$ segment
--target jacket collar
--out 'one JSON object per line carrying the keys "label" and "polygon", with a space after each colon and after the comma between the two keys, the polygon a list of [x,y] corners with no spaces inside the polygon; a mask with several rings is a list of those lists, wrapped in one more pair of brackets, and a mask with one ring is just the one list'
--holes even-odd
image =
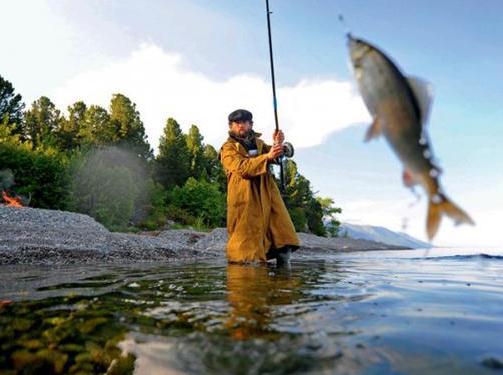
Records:
{"label": "jacket collar", "polygon": [[[241,143],[234,138],[230,136],[229,136],[227,140],[227,142],[229,142],[233,144],[236,148],[238,152],[244,156],[249,157],[248,151],[246,149]],[[256,142],[258,151],[258,155],[261,155],[263,150],[264,143],[260,138],[262,134],[262,133],[255,132]]]}

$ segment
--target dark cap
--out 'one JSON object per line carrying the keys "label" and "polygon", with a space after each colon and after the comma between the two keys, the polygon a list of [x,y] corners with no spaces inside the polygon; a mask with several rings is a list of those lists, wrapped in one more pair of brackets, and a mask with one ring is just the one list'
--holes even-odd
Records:
{"label": "dark cap", "polygon": [[229,123],[232,122],[241,122],[252,121],[253,116],[251,112],[247,110],[243,109],[237,109],[229,114],[228,119]]}

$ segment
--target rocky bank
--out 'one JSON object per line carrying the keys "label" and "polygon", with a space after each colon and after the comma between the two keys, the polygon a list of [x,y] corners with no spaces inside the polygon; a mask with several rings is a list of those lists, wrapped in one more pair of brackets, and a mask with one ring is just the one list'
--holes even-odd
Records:
{"label": "rocky bank", "polygon": [[[135,234],[110,232],[103,226],[87,215],[69,212],[25,207],[17,208],[0,205],[0,264],[51,264],[122,263],[151,262],[225,257],[225,246],[227,235],[225,228],[218,228],[208,233],[185,229],[179,230],[168,230],[152,233]],[[302,254],[308,253],[403,249],[403,247],[392,246],[371,241],[347,238],[327,238],[299,232]]]}

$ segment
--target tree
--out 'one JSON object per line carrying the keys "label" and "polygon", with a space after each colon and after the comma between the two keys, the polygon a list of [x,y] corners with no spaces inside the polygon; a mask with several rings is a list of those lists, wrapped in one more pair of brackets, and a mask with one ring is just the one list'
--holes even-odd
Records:
{"label": "tree", "polygon": [[0,144],[5,143],[17,144],[21,143],[20,136],[21,135],[16,134],[16,128],[15,124],[9,124],[8,121],[8,116],[5,116],[3,120],[4,121],[0,121]]}
{"label": "tree", "polygon": [[214,147],[210,145],[205,145],[203,153],[204,159],[204,174],[207,179],[211,182],[217,183],[221,192],[226,192],[227,178],[225,172],[221,163],[218,157],[218,154]]}
{"label": "tree", "polygon": [[322,210],[323,214],[323,218],[325,222],[325,226],[328,233],[333,237],[338,237],[341,223],[337,218],[336,220],[335,215],[341,213],[342,209],[334,206],[334,200],[328,197],[324,198],[320,197],[316,197],[317,201],[320,203]]}
{"label": "tree", "polygon": [[71,209],[90,215],[110,229],[115,230],[124,229],[130,222],[135,212],[135,203],[139,195],[143,182],[133,170],[120,163],[129,157],[125,151],[112,147],[103,149],[96,148],[77,156],[73,161],[71,172],[70,200],[69,204]]}
{"label": "tree", "polygon": [[27,137],[31,142],[34,149],[40,146],[52,146],[57,143],[57,139],[54,133],[59,127],[62,120],[61,114],[49,98],[42,96],[32,104],[31,108],[25,114],[25,132]]}
{"label": "tree", "polygon": [[181,130],[180,125],[173,118],[169,118],[164,129],[163,134],[160,138],[159,153],[155,164],[156,176],[158,180],[165,188],[169,190],[176,186],[182,186],[190,175],[190,153],[184,135]]}
{"label": "tree", "polygon": [[317,201],[311,188],[309,180],[308,180],[298,172],[296,163],[292,160],[288,159],[285,164],[285,189],[284,200],[297,231],[309,231],[317,235],[326,235],[326,231],[323,222],[323,214],[321,206]]}
{"label": "tree", "polygon": [[170,209],[171,213],[176,212],[179,216],[173,218],[185,220],[185,224],[202,224],[208,227],[214,227],[222,225],[225,219],[225,196],[219,190],[218,185],[205,181],[198,181],[191,176],[182,187],[175,186],[169,195]]}
{"label": "tree", "polygon": [[13,130],[15,134],[22,134],[23,116],[23,112],[25,105],[22,101],[22,96],[19,94],[15,94],[13,85],[1,76],[0,77],[0,127],[4,124],[10,124],[15,126]]}
{"label": "tree", "polygon": [[81,140],[81,143],[85,145],[100,145],[113,144],[117,139],[114,126],[113,125],[109,114],[105,108],[96,105],[92,105],[86,109],[83,126],[81,127],[78,135]]}
{"label": "tree", "polygon": [[52,149],[41,149],[33,150],[29,143],[23,143],[19,144],[6,142],[4,143],[0,142],[0,165],[2,169],[7,169],[11,171],[15,182],[12,188],[16,193],[26,198],[30,206],[39,208],[60,209],[67,209],[68,184],[68,162],[67,158],[64,154],[56,152]]}
{"label": "tree", "polygon": [[68,107],[68,113],[69,111],[68,119],[64,118],[61,120],[59,128],[57,131],[58,145],[61,150],[72,150],[81,146],[82,142],[81,136],[82,134],[82,130],[85,126],[85,118],[87,107],[84,102],[79,101]]}
{"label": "tree", "polygon": [[186,137],[186,141],[190,156],[190,176],[200,180],[205,166],[204,163],[204,154],[203,137],[200,133],[199,129],[196,125],[192,125]]}
{"label": "tree", "polygon": [[110,108],[110,120],[115,130],[116,139],[115,140],[119,146],[124,146],[146,160],[151,160],[153,157],[153,152],[147,140],[143,123],[140,118],[140,114],[136,109],[136,105],[128,98],[121,94],[114,94],[111,101]]}

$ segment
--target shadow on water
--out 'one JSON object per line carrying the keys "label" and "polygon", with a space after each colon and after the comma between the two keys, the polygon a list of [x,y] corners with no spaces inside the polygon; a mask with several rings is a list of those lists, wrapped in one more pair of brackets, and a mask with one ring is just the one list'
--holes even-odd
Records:
{"label": "shadow on water", "polygon": [[[495,331],[502,325],[500,285],[488,290],[482,276],[478,274],[479,286],[468,289],[446,273],[438,280],[442,261],[431,261],[430,274],[424,273],[425,261],[416,269],[404,260],[384,261],[335,258],[315,260],[302,258],[295,261],[291,269],[279,269],[272,265],[228,265],[220,261],[163,265],[101,266],[72,266],[53,268],[11,266],[2,267],[0,275],[0,300],[13,300],[10,304],[0,305],[0,373],[122,373],[154,374],[158,373],[279,374],[297,373],[394,374],[464,374],[489,373],[498,366],[501,351]],[[466,298],[476,298],[489,313],[484,316],[477,315],[478,309],[465,304]],[[484,268],[484,275],[492,280],[492,268]],[[485,366],[480,364],[485,360],[494,361]]]}

